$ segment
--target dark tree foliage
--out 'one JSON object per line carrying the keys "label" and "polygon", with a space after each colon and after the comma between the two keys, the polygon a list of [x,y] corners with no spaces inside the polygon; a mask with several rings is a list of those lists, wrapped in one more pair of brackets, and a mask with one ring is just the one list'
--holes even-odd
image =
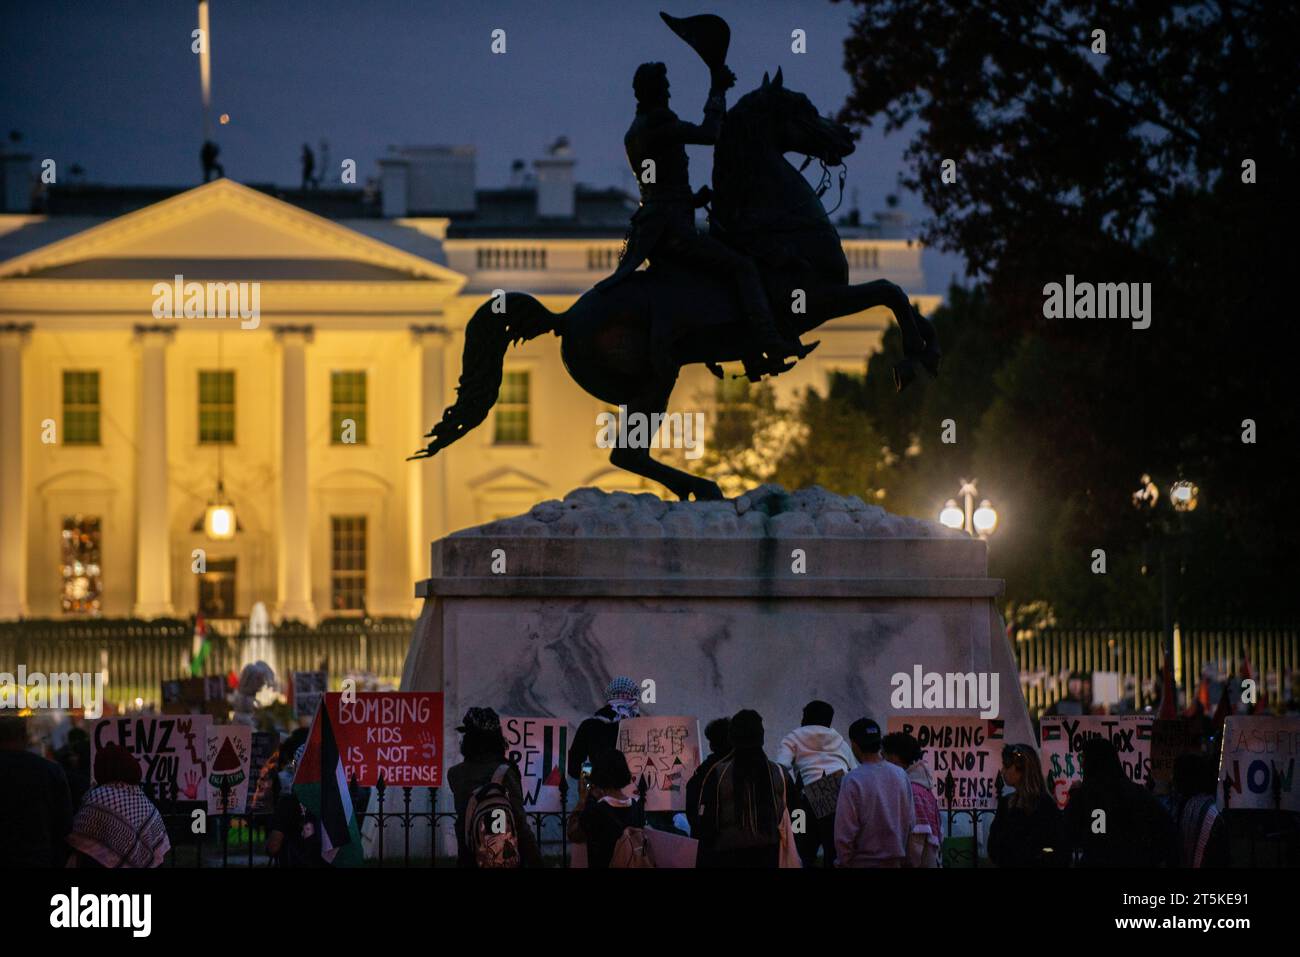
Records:
{"label": "dark tree foliage", "polygon": [[[963,253],[982,280],[983,290],[952,302],[950,319],[971,327],[946,331],[944,376],[899,399],[878,392],[888,377],[876,373],[868,414],[892,447],[919,435],[922,449],[898,471],[928,496],[927,482],[956,483],[953,466],[975,473],[1005,520],[990,554],[1013,599],[1047,599],[1072,618],[1101,619],[1154,614],[1155,585],[1137,574],[1148,535],[1128,499],[1143,472],[1153,473],[1164,491],[1180,474],[1199,483],[1202,505],[1182,523],[1185,570],[1180,587],[1184,620],[1229,616],[1259,620],[1297,611],[1295,502],[1297,422],[1290,326],[1300,119],[1300,15],[1294,2],[1142,3],[891,0],[860,3],[845,55],[854,86],[840,118],[858,125],[882,122],[911,136],[905,185],[919,192],[933,213],[922,234],[928,242]],[[1044,286],[1069,274],[1081,282],[1151,283],[1151,327],[1135,330],[1126,319],[1045,319]],[[961,453],[936,447],[936,417],[956,419]],[[1107,575],[1090,572],[1095,547],[1107,550]],[[956,182],[941,181],[943,160],[956,160]],[[1246,419],[1255,422],[1257,444],[1242,442]],[[1105,54],[1093,52],[1094,30],[1105,30]],[[1256,182],[1246,182],[1245,161],[1253,160]],[[891,486],[887,502],[907,496]]]}

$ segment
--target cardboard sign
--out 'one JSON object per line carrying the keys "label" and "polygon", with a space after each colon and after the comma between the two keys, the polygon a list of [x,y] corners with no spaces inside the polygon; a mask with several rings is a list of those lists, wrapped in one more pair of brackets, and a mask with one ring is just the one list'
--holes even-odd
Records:
{"label": "cardboard sign", "polygon": [[154,802],[207,801],[207,740],[211,719],[205,715],[186,715],[170,716],[138,715],[100,719],[95,723],[91,736],[91,770],[99,749],[110,743],[120,744],[134,755],[141,769],[142,787]]}
{"label": "cardboard sign", "polygon": [[323,698],[325,709],[330,718],[340,756],[349,782],[355,777],[360,786],[375,786],[382,775],[387,787],[434,787],[442,785],[443,763],[441,749],[443,730],[443,697],[441,693],[409,692],[357,692],[345,703],[341,692],[327,692]]}
{"label": "cardboard sign", "polygon": [[951,714],[921,715],[890,715],[887,721],[887,733],[904,732],[916,738],[924,751],[923,758],[934,782],[935,795],[941,810],[949,808],[949,800],[943,791],[946,778],[951,772],[955,787],[951,802],[952,809],[995,809],[997,805],[996,779],[1002,768],[1001,754],[1005,741],[1002,720]]}
{"label": "cardboard sign", "polygon": [[[246,725],[214,725],[209,727],[207,741],[207,758],[208,808],[210,814],[238,814],[244,812],[249,788],[252,728]],[[227,804],[223,807],[223,784],[226,788]]]}
{"label": "cardboard sign", "polygon": [[1056,716],[1043,716],[1040,721],[1040,747],[1043,771],[1048,787],[1060,808],[1064,809],[1068,801],[1069,788],[1083,779],[1079,755],[1085,740],[1095,737],[1105,737],[1111,741],[1130,780],[1145,787],[1151,764],[1151,741],[1154,719],[1152,715],[1098,716]]}
{"label": "cardboard sign", "polygon": [[[564,719],[544,717],[501,717],[501,724],[507,747],[507,758],[518,765],[522,780],[525,812],[557,812],[561,810],[559,787],[560,781],[565,774],[569,737],[569,723]],[[576,799],[576,791],[570,795]]]}
{"label": "cardboard sign", "polygon": [[275,759],[278,753],[280,743],[278,733],[271,731],[253,731],[251,736],[250,761],[250,792],[246,809],[247,814],[269,814],[274,812],[274,788],[273,779],[278,770]]}
{"label": "cardboard sign", "polygon": [[698,722],[696,718],[683,716],[652,716],[624,719],[619,722],[617,747],[625,756],[633,778],[628,792],[634,794],[643,775],[647,786],[646,811],[679,811],[685,809],[685,785],[700,763]]}
{"label": "cardboard sign", "polygon": [[656,869],[689,869],[697,866],[699,840],[674,833],[647,827],[644,831]]}
{"label": "cardboard sign", "polygon": [[1224,807],[1222,782],[1226,777],[1230,782],[1229,805],[1231,809],[1272,809],[1279,806],[1275,801],[1274,788],[1279,786],[1280,810],[1300,813],[1300,783],[1296,779],[1297,761],[1300,756],[1300,717],[1240,716],[1232,715],[1225,720],[1218,777],[1221,786],[1216,789],[1218,805]]}
{"label": "cardboard sign", "polygon": [[1187,754],[1197,754],[1202,752],[1200,734],[1196,724],[1189,720],[1181,719],[1158,719],[1154,721],[1151,734],[1150,775],[1154,791],[1157,795],[1168,795],[1171,790],[1175,762],[1181,756]]}
{"label": "cardboard sign", "polygon": [[328,690],[328,675],[326,671],[294,671],[291,675],[295,719],[313,718],[319,705],[321,697]]}

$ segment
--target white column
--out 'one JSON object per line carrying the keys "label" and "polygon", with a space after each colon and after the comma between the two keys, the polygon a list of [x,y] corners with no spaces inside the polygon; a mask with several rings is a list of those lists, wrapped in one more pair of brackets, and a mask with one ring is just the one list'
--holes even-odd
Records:
{"label": "white column", "polygon": [[[412,470],[408,487],[410,507],[409,512],[409,556],[412,584],[429,577],[430,543],[447,533],[446,457],[445,452],[431,459],[423,459],[410,463]],[[437,325],[412,325],[411,331],[418,350],[416,370],[418,388],[415,406],[420,437],[440,420],[446,404],[444,392],[444,347],[449,339],[447,328]],[[423,601],[412,598],[413,607],[417,612]],[[411,451],[429,440],[421,438]]]}
{"label": "white column", "polygon": [[296,619],[314,625],[317,618],[312,598],[311,543],[308,502],[308,481],[305,347],[313,338],[312,326],[279,326],[274,331],[281,344],[281,429],[279,552],[277,613],[280,620]]}
{"label": "white column", "polygon": [[174,335],[174,326],[136,326],[135,330],[141,353],[136,473],[136,600],[132,614],[141,618],[152,618],[172,615],[170,528],[169,521],[166,404],[166,347]]}
{"label": "white column", "polygon": [[22,424],[23,377],[22,352],[32,324],[0,324],[0,620],[27,616],[27,512],[25,490],[24,430]]}

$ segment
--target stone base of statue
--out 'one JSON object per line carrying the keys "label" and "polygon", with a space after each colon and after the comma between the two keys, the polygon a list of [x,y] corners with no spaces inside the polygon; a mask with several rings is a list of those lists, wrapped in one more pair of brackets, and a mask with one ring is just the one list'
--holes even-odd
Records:
{"label": "stone base of statue", "polygon": [[558,716],[576,724],[604,704],[604,687],[612,677],[625,674],[654,694],[644,713],[695,714],[702,722],[749,707],[763,715],[769,752],[799,721],[804,704],[818,698],[833,705],[841,734],[857,717],[870,716],[884,726],[890,714],[922,712],[890,705],[895,674],[936,673],[997,675],[998,709],[1008,741],[1034,741],[1013,655],[995,604],[1003,582],[987,578],[986,544],[932,522],[894,516],[876,506],[816,488],[792,493],[767,485],[731,501],[669,503],[653,496],[580,489],[519,516],[464,530],[433,543],[431,577],[416,586],[425,603],[404,668],[403,690],[440,690],[445,694],[447,763],[459,761],[457,723],[469,706],[493,707],[499,714]]}

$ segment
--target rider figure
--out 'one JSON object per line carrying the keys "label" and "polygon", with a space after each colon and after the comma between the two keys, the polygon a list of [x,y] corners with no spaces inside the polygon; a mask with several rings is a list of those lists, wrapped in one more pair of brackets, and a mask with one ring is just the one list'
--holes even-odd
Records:
{"label": "rider figure", "polygon": [[735,74],[724,65],[713,70],[702,123],[698,125],[680,120],[668,107],[669,85],[664,63],[643,63],[634,74],[633,87],[637,102],[636,116],[624,139],[628,160],[640,186],[641,206],[633,217],[625,252],[617,270],[595,286],[599,289],[608,288],[632,274],[642,262],[659,254],[685,265],[699,267],[730,276],[754,337],[744,355],[745,372],[754,382],[764,373],[777,373],[787,369],[786,356],[804,356],[810,349],[779,334],[754,260],[695,228],[694,209],[707,203],[711,192],[705,187],[692,195],[685,144],[715,145],[725,111],[725,91],[735,84]]}

